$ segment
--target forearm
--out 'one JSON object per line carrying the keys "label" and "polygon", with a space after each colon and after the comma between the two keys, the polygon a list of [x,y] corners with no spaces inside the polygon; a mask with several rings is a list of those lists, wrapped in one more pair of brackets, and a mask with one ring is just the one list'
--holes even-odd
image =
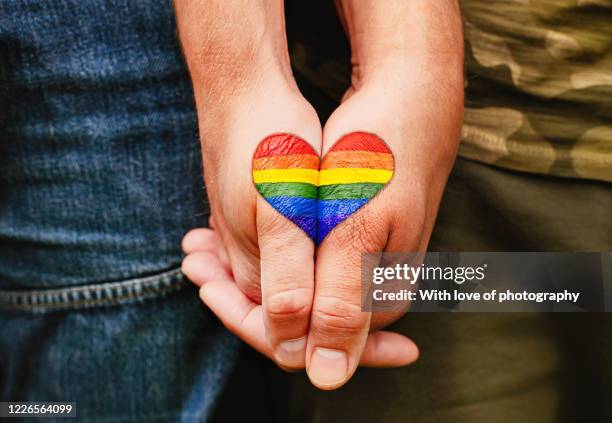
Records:
{"label": "forearm", "polygon": [[[454,0],[391,0],[383,2],[375,0],[337,0],[337,6],[351,44],[353,68],[352,85],[345,98],[358,94],[362,97],[367,97],[370,104],[379,104],[377,121],[390,121],[389,128],[395,128],[395,134],[387,134],[387,138],[401,139],[410,144],[409,155],[412,168],[423,176],[432,174],[445,175],[450,170],[457,150],[463,113],[464,84],[463,79],[463,43],[462,24],[458,2]],[[441,186],[430,191],[435,197]],[[397,159],[401,160],[401,149],[397,149]],[[335,126],[327,124],[330,132]],[[446,180],[437,177],[438,182]]]}
{"label": "forearm", "polygon": [[336,0],[337,7],[351,44],[353,69],[353,84],[358,85],[371,76],[381,74],[380,70],[385,69],[387,73],[393,73],[392,69],[410,66],[413,74],[420,72],[437,76],[442,71],[448,84],[462,86],[463,70],[463,42],[462,25],[459,6],[457,0],[391,0],[387,1],[371,0]]}
{"label": "forearm", "polygon": [[268,75],[283,75],[288,81],[292,80],[286,42],[283,0],[174,0],[179,36],[185,57],[194,85],[197,97],[203,95],[208,96],[225,95],[227,91],[235,91],[247,88]]}

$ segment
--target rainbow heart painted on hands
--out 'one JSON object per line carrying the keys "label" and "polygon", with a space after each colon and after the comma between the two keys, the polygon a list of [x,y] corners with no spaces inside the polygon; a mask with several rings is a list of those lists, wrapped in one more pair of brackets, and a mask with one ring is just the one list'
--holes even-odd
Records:
{"label": "rainbow heart painted on hands", "polygon": [[275,134],[264,139],[256,149],[253,162],[253,179],[259,193],[280,213],[302,229],[318,246],[332,230],[370,201],[392,179],[394,167],[393,155],[385,143],[375,135],[362,132],[355,132],[342,137],[331,149],[321,162],[318,155],[310,145],[299,137],[289,134]]}

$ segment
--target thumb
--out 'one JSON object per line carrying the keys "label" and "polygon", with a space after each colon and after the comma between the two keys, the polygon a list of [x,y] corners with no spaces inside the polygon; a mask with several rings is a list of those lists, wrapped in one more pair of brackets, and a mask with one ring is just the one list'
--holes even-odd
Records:
{"label": "thumb", "polygon": [[263,317],[267,336],[276,361],[282,366],[292,368],[304,367],[307,336],[314,289],[314,246],[319,158],[314,149],[300,138],[286,134],[269,137],[261,143],[255,153],[253,167],[253,178],[259,193],[256,218],[260,259]]}
{"label": "thumb", "polygon": [[361,260],[362,254],[382,251],[386,242],[387,234],[384,227],[372,227],[369,223],[381,220],[368,208],[364,208],[333,231],[321,245],[317,253],[316,270],[316,289],[312,312],[307,353],[307,372],[314,385],[323,389],[335,389],[347,382],[355,371],[366,346],[372,313],[362,311]]}

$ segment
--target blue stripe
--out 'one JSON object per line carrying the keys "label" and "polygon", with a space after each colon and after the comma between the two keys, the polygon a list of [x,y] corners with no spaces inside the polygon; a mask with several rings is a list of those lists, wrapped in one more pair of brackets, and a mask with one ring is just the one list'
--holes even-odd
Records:
{"label": "blue stripe", "polygon": [[356,211],[370,200],[368,199],[343,199],[339,200],[319,200],[317,210],[317,216],[319,220],[324,220],[329,218],[342,217],[347,217]]}
{"label": "blue stripe", "polygon": [[309,217],[316,217],[317,207],[317,199],[313,198],[304,198],[296,197],[280,196],[278,197],[270,197],[266,199],[271,205],[283,215],[287,217],[298,217],[302,216]]}

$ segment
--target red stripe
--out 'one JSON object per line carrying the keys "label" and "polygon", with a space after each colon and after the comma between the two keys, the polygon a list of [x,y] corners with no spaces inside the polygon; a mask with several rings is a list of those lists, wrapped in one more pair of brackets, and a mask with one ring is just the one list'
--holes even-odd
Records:
{"label": "red stripe", "polygon": [[302,154],[309,154],[318,156],[312,147],[304,140],[296,136],[289,134],[276,134],[267,137],[259,144],[254,154],[254,159],[265,157]]}
{"label": "red stripe", "polygon": [[355,132],[342,137],[329,151],[365,151],[381,153],[391,153],[390,149],[387,146],[380,138],[373,134],[362,132]]}

